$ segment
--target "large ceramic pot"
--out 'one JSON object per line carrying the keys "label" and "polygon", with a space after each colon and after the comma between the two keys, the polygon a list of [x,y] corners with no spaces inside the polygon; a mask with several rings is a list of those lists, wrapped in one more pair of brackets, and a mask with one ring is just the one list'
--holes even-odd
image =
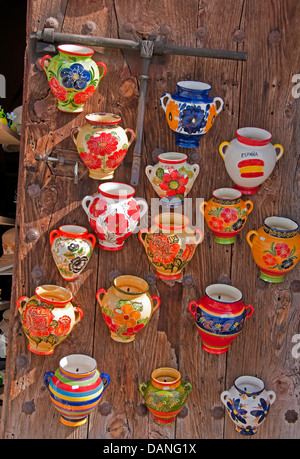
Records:
{"label": "large ceramic pot", "polygon": [[272,216],[265,219],[262,226],[257,230],[250,231],[247,235],[247,241],[250,246],[254,260],[260,270],[260,278],[267,282],[276,283],[284,282],[285,274],[291,271],[299,261],[300,255],[300,243],[299,226],[297,222],[286,217]]}
{"label": "large ceramic pot", "polygon": [[106,182],[99,185],[98,189],[99,193],[95,196],[87,196],[82,200],[82,205],[88,217],[90,226],[97,236],[99,241],[99,247],[105,250],[114,251],[123,249],[125,240],[130,236],[137,226],[139,221],[148,210],[148,206],[145,200],[142,199],[134,200],[135,189],[131,186],[123,183],[111,182]]}
{"label": "large ceramic pot", "polygon": [[[230,142],[222,142],[219,147],[219,151],[224,161],[227,172],[234,183],[236,188],[240,190],[243,194],[249,195],[257,193],[260,185],[271,175],[276,163],[282,156],[284,152],[284,148],[279,144],[271,145],[272,134],[264,129],[253,127],[240,128],[236,132],[236,138]],[[275,149],[279,150],[278,154]]]}
{"label": "large ceramic pot", "polygon": [[[83,162],[89,170],[89,176],[94,179],[103,180],[113,179],[114,172],[121,163],[125,156],[129,147],[135,138],[135,134],[133,130],[129,128],[123,129],[119,124],[121,121],[121,117],[111,113],[94,113],[86,116],[85,119],[88,123],[82,127],[73,127],[71,130],[71,136],[77,148],[79,155]],[[130,133],[130,137],[128,140],[128,133]]]}
{"label": "large ceramic pot", "polygon": [[70,281],[74,280],[79,276],[86,266],[92,254],[96,242],[96,238],[93,234],[89,233],[87,229],[81,226],[75,225],[64,225],[59,227],[59,229],[51,231],[49,238],[52,256],[61,276],[66,280]]}
{"label": "large ceramic pot", "polygon": [[[100,81],[106,73],[107,69],[104,63],[101,62],[95,63],[91,57],[95,54],[93,49],[79,45],[71,44],[58,45],[58,54],[55,56],[45,55],[40,62],[46,74],[50,88],[58,103],[58,109],[65,112],[74,113],[82,112],[84,104],[94,93]],[[102,67],[102,72],[100,76],[98,66]],[[46,61],[50,62],[46,67]]]}
{"label": "large ceramic pot", "polygon": [[206,351],[213,354],[221,354],[227,352],[230,344],[238,337],[245,325],[247,320],[253,313],[254,309],[252,305],[245,306],[242,301],[242,294],[237,288],[224,284],[212,284],[206,288],[205,294],[198,302],[192,301],[189,305],[189,309],[195,320],[195,323],[202,340],[202,348]]}
{"label": "large ceramic pot", "polygon": [[249,436],[257,433],[257,429],[266,419],[269,413],[270,406],[275,402],[276,395],[274,391],[267,391],[265,388],[264,382],[259,378],[251,376],[240,376],[235,381],[229,391],[223,391],[221,394],[221,400],[225,406],[229,416],[235,425],[236,431],[242,435]]}
{"label": "large ceramic pot", "polygon": [[189,219],[184,215],[177,213],[163,213],[154,217],[154,225],[149,229],[142,229],[139,233],[139,238],[145,249],[148,258],[156,270],[156,276],[161,279],[166,280],[177,280],[182,278],[182,272],[187,263],[192,259],[197,246],[203,239],[203,233],[198,229],[192,230],[189,226]]}
{"label": "large ceramic pot", "polygon": [[[166,93],[160,99],[161,105],[165,112],[167,121],[170,128],[175,134],[175,143],[179,146],[189,148],[195,148],[199,147],[199,143],[202,136],[208,132],[212,126],[216,117],[222,110],[224,103],[220,97],[213,98],[208,95],[211,88],[209,84],[197,81],[181,81],[177,83],[177,92],[172,95]],[[217,102],[220,104],[217,109]]]}
{"label": "large ceramic pot", "polygon": [[34,353],[42,355],[48,355],[53,354],[55,347],[68,337],[75,325],[82,319],[83,311],[78,307],[74,307],[71,302],[72,298],[71,292],[65,288],[54,285],[43,285],[35,288],[35,294],[30,298],[23,296],[18,299],[17,304],[17,308],[20,314],[22,322],[23,330],[29,341],[28,349]]}
{"label": "large ceramic pot", "polygon": [[98,405],[101,400],[104,390],[110,385],[110,376],[104,373],[99,374],[96,360],[91,357],[80,354],[72,354],[62,358],[59,363],[59,367],[55,372],[47,371],[43,376],[44,383],[50,394],[50,398],[55,408],[60,414],[60,419],[63,424],[68,426],[75,427],[85,424],[88,416]]}
{"label": "large ceramic pot", "polygon": [[197,164],[191,165],[187,163],[187,155],[181,153],[169,152],[158,155],[158,163],[154,166],[148,165],[145,170],[147,176],[154,189],[164,204],[176,207],[182,205],[183,200],[188,194],[192,187],[195,180],[199,173],[199,165]]}
{"label": "large ceramic pot", "polygon": [[238,190],[230,188],[220,188],[213,191],[213,197],[208,202],[204,201],[200,204],[200,210],[203,214],[207,225],[214,235],[217,243],[222,244],[231,244],[235,242],[235,238],[243,228],[246,223],[248,216],[253,208],[253,204],[251,200],[243,201],[242,198],[242,193]]}
{"label": "large ceramic pot", "polygon": [[153,413],[155,422],[160,425],[168,425],[174,422],[178,414],[183,408],[192,389],[191,383],[182,381],[179,371],[172,368],[160,368],[153,371],[151,375],[151,380],[146,383],[145,382],[139,383],[139,390],[145,401],[147,408]]}
{"label": "large ceramic pot", "polygon": [[153,313],[157,310],[161,303],[160,298],[149,294],[149,286],[147,282],[139,277],[128,275],[123,275],[114,279],[113,284],[108,290],[102,288],[97,291],[96,296],[98,302],[101,308],[102,315],[111,333],[111,338],[116,341],[124,343],[132,342],[138,332],[145,328],[151,318]]}

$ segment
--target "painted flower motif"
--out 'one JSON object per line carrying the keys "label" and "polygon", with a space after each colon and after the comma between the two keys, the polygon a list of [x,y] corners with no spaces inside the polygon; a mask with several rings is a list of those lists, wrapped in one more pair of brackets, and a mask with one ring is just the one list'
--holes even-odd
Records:
{"label": "painted flower motif", "polygon": [[283,269],[289,269],[292,265],[293,267],[294,262],[293,258],[289,258],[284,260],[283,260],[280,266]]}
{"label": "painted flower motif", "polygon": [[81,91],[75,94],[74,96],[74,100],[75,104],[79,105],[83,104],[92,96],[95,91],[95,86],[91,85],[84,91]]}
{"label": "painted flower motif", "polygon": [[128,208],[127,213],[134,221],[138,221],[140,217],[140,208],[136,201],[132,200],[131,200],[127,202]]}
{"label": "painted flower motif", "polygon": [[216,217],[212,217],[210,221],[208,222],[214,230],[221,231],[224,229],[224,224],[223,220]]}
{"label": "painted flower motif", "polygon": [[220,215],[220,216],[224,221],[226,223],[230,223],[228,222],[235,221],[237,218],[237,210],[234,208],[224,208]]}
{"label": "painted flower motif", "polygon": [[104,213],[106,212],[107,206],[107,201],[103,199],[99,198],[96,197],[90,206],[89,211],[93,216],[97,218],[98,217]]}
{"label": "painted flower motif", "polygon": [[233,230],[235,230],[235,231],[242,228],[245,222],[245,219],[241,218],[239,218],[232,226]]}
{"label": "painted flower motif", "polygon": [[82,160],[89,169],[97,169],[102,168],[102,161],[100,157],[86,152],[80,152],[79,154]]}
{"label": "painted flower motif", "polygon": [[109,316],[103,313],[102,314],[102,315],[104,319],[111,331],[115,332],[117,331],[119,327],[114,323],[112,318]]}
{"label": "painted flower motif", "polygon": [[204,132],[208,132],[209,130],[212,126],[217,115],[217,111],[216,106],[215,104],[212,104],[209,109],[209,113],[207,118],[207,122],[205,128],[204,127]]}
{"label": "painted flower motif", "polygon": [[74,63],[68,68],[64,68],[60,71],[60,75],[62,82],[63,86],[68,89],[83,90],[86,86],[89,81],[91,81],[91,75],[89,71],[85,70],[84,66],[78,63]]}
{"label": "painted flower motif", "polygon": [[197,108],[192,106],[188,106],[188,107],[181,111],[180,120],[180,125],[184,131],[190,134],[196,133],[202,130],[205,126],[206,122],[205,111],[200,108]]}
{"label": "painted flower motif", "polygon": [[182,255],[182,260],[185,261],[190,260],[192,258],[194,251],[194,245],[186,245],[186,247]]}
{"label": "painted flower motif", "polygon": [[125,156],[127,152],[127,149],[120,149],[108,158],[106,162],[107,167],[110,168],[114,169],[121,163]]}
{"label": "painted flower motif", "polygon": [[168,237],[162,234],[157,234],[159,235],[154,235],[149,244],[149,249],[153,254],[153,261],[164,264],[169,264],[173,262],[180,249],[180,245],[175,243],[171,243],[168,238]]}
{"label": "painted flower motif", "polygon": [[169,125],[172,130],[176,130],[178,127],[178,122],[179,110],[178,105],[174,102],[176,101],[171,100],[168,104],[166,110],[166,115],[168,122]]}
{"label": "painted flower motif", "polygon": [[61,336],[66,335],[69,333],[71,325],[71,318],[68,316],[63,316],[58,320],[58,324],[56,328],[54,330],[54,334],[57,336]]}
{"label": "painted flower motif", "polygon": [[288,257],[290,255],[291,251],[291,250],[287,244],[286,243],[282,243],[280,244],[276,244],[275,246],[276,256],[278,256],[283,259]]}
{"label": "painted flower motif", "polygon": [[127,219],[124,214],[121,214],[117,213],[113,215],[108,215],[106,219],[107,226],[107,230],[117,235],[120,235],[124,233],[127,229],[129,225],[129,223]]}
{"label": "painted flower motif", "polygon": [[256,422],[259,424],[265,419],[268,414],[269,410],[269,405],[265,399],[261,398],[260,399],[260,403],[258,409],[257,409],[250,411],[250,414],[256,418],[255,422]]}
{"label": "painted flower motif", "polygon": [[70,261],[69,266],[70,271],[74,272],[72,273],[77,273],[81,271],[86,265],[88,262],[88,258],[85,256],[79,257],[79,256],[74,259]]}
{"label": "painted flower motif", "polygon": [[52,77],[49,82],[49,85],[53,94],[58,100],[62,101],[66,101],[67,99],[67,92],[60,84],[57,78],[56,77]]}
{"label": "painted flower motif", "polygon": [[236,399],[232,400],[230,398],[227,402],[227,406],[230,412],[230,415],[233,420],[233,421],[237,421],[243,423],[241,424],[246,424],[246,421],[244,417],[247,413],[247,410],[244,409],[242,404],[240,403],[240,399]]}
{"label": "painted flower motif", "polygon": [[28,306],[25,310],[24,315],[23,326],[28,329],[31,336],[41,337],[42,336],[47,336],[53,332],[53,327],[50,326],[54,318],[54,316],[48,308],[35,304]]}
{"label": "painted flower motif", "polygon": [[76,250],[78,250],[79,246],[79,244],[73,243],[73,242],[68,245],[68,250],[72,252]]}
{"label": "painted flower motif", "polygon": [[97,155],[103,156],[108,155],[115,151],[116,148],[118,144],[118,142],[114,136],[113,136],[109,133],[102,132],[101,134],[91,135],[87,143],[89,149],[92,154]]}
{"label": "painted flower motif", "polygon": [[114,316],[113,321],[119,326],[126,326],[126,328],[132,328],[136,326],[137,325],[137,321],[141,318],[141,314],[139,311],[135,310],[133,306],[129,303],[127,304],[123,304],[121,308],[115,308],[113,312],[114,312]]}
{"label": "painted flower motif", "polygon": [[180,173],[176,170],[171,170],[170,172],[166,172],[164,173],[162,178],[162,182],[158,183],[161,190],[166,191],[166,193],[168,197],[172,197],[180,195],[181,198],[184,195],[186,190],[185,186],[188,182],[189,179],[187,175],[180,175]]}
{"label": "painted flower motif", "polygon": [[263,260],[267,266],[273,266],[277,264],[277,260],[272,254],[268,253],[267,252],[264,256],[263,254]]}

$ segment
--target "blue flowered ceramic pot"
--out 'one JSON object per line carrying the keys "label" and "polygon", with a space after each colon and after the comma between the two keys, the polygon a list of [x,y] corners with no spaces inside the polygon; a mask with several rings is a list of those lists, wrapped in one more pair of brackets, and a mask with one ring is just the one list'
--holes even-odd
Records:
{"label": "blue flowered ceramic pot", "polygon": [[[207,133],[212,126],[216,117],[222,110],[224,103],[220,97],[210,98],[209,93],[211,86],[205,83],[196,81],[182,81],[177,83],[177,92],[171,96],[168,92],[160,98],[160,102],[166,114],[167,121],[170,128],[174,131],[176,139],[175,143],[179,146],[189,148],[198,148],[201,136]],[[217,102],[219,102],[219,106],[217,109]]]}

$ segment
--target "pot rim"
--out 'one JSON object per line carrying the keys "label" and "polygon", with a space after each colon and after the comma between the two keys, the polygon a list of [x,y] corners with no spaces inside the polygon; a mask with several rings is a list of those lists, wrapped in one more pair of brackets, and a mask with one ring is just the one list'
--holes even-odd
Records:
{"label": "pot rim", "polygon": [[[160,229],[175,230],[182,229],[188,226],[190,222],[189,218],[183,214],[173,212],[175,213],[162,212],[164,213],[157,214],[154,218],[154,222]],[[181,225],[177,225],[175,224],[174,225],[163,223],[163,217],[167,215],[170,217],[170,216],[174,216],[174,224],[176,217],[177,217],[184,221],[185,223]]]}
{"label": "pot rim", "polygon": [[208,84],[208,83],[197,81],[185,80],[184,80],[177,82],[177,84],[180,88],[182,88],[186,90],[200,90],[204,91],[211,90],[211,85]]}
{"label": "pot rim", "polygon": [[95,112],[89,114],[85,116],[85,120],[90,124],[95,125],[103,125],[107,126],[114,125],[120,123],[122,117],[118,115],[113,113],[105,112]]}
{"label": "pot rim", "polygon": [[159,155],[158,154],[158,158],[159,162],[167,164],[179,164],[183,163],[187,161],[187,155],[183,153],[173,152],[166,152]]}
{"label": "pot rim", "polygon": [[[259,378],[252,376],[245,375],[243,376],[237,377],[234,382],[234,386],[239,392],[240,393],[246,394],[247,396],[251,396],[260,394],[265,388],[264,382]],[[247,383],[251,383],[260,386],[260,389],[256,391],[251,392],[245,391],[247,390],[241,388],[241,384],[242,385]]]}
{"label": "pot rim", "polygon": [[[94,54],[94,50],[91,48],[85,46],[73,44],[62,44],[57,46],[58,50],[64,54],[68,54],[80,56],[91,56]],[[73,48],[73,51],[69,50]],[[70,48],[68,51],[68,47]]]}
{"label": "pot rim", "polygon": [[[49,304],[53,304],[57,305],[58,309],[61,305],[65,305],[71,302],[73,296],[71,292],[67,289],[63,287],[55,285],[49,284],[43,284],[45,285],[38,286],[35,290],[35,295],[41,300]],[[68,299],[64,300],[52,300],[44,297],[37,291],[41,288],[45,290],[48,288],[49,291],[58,289],[64,291],[67,296],[68,294]]]}
{"label": "pot rim", "polygon": [[[223,284],[219,283],[217,284],[212,284],[206,287],[205,292],[206,295],[211,299],[216,302],[221,303],[228,303],[232,304],[237,302],[242,301],[243,296],[241,291],[235,287],[227,284]],[[234,292],[238,297],[239,298],[232,300],[234,301],[226,300],[226,301],[219,299],[214,298],[209,290],[213,289],[217,290],[221,288],[226,291],[232,295],[234,295]],[[214,294],[216,295],[219,293],[217,292]]]}
{"label": "pot rim", "polygon": [[[113,285],[116,290],[124,294],[125,295],[133,295],[131,296],[141,295],[147,293],[149,290],[149,284],[143,279],[137,276],[127,275],[123,275],[121,276],[117,276],[113,281]],[[133,280],[138,280],[138,281],[146,284],[146,288],[142,291],[133,292],[129,292],[116,285],[117,281],[125,278],[129,278]]]}
{"label": "pot rim", "polygon": [[[223,187],[221,188],[215,189],[212,193],[212,194],[215,198],[228,201],[229,200],[235,201],[236,200],[241,198],[243,193],[236,189],[227,187]],[[222,190],[228,193],[228,191],[232,193],[232,194],[236,194],[236,196],[228,197],[230,196],[223,197],[225,196],[218,196],[217,197],[216,192],[218,192]]]}
{"label": "pot rim", "polygon": [[[152,381],[156,382],[154,383],[163,387],[165,387],[172,386],[176,384],[181,381],[181,375],[179,371],[173,368],[169,367],[162,367],[152,371],[151,376]],[[174,375],[174,381],[166,381],[166,382],[155,379],[159,376],[164,374],[165,371]]]}
{"label": "pot rim", "polygon": [[[96,360],[92,357],[82,354],[72,354],[65,356],[61,359],[59,363],[59,367],[63,372],[63,373],[71,376],[72,378],[81,377],[88,375],[92,373],[96,370],[97,366],[97,364]],[[74,366],[74,361],[81,359],[82,361],[84,357],[84,360],[89,362],[91,368],[86,371],[87,370],[81,372],[77,371],[76,372],[68,370],[66,366],[63,366],[65,360],[67,365],[68,364],[67,360],[72,361]],[[80,365],[77,363],[76,368]],[[71,364],[69,361],[69,365],[72,365]]]}
{"label": "pot rim", "polygon": [[[135,192],[135,189],[130,185],[124,183],[118,182],[104,182],[106,183],[102,183],[98,186],[98,190],[103,196],[114,199],[128,199],[134,196]],[[125,194],[121,193],[115,194],[113,191],[114,187],[116,191],[117,190],[122,191],[122,189],[127,192],[123,193]],[[111,192],[106,189],[112,188]]]}
{"label": "pot rim", "polygon": [[[264,146],[271,142],[272,138],[272,134],[268,131],[264,129],[255,127],[244,127],[236,130],[236,136],[238,141],[244,144],[251,146]],[[254,136],[259,137],[260,134],[261,138],[254,138],[256,137]]]}
{"label": "pot rim", "polygon": [[[292,233],[298,230],[299,228],[299,224],[294,220],[288,217],[278,216],[268,216],[270,217],[266,217],[263,221],[263,225],[270,229],[280,233]],[[290,222],[295,225],[295,227],[290,229],[280,229],[274,226],[271,226],[270,222],[267,220],[271,220],[269,219],[277,219],[281,221],[282,222],[283,220],[287,222]]]}
{"label": "pot rim", "polygon": [[[63,235],[73,236],[74,234],[77,236],[82,236],[88,233],[88,229],[80,225],[62,225],[60,226],[59,227],[59,231],[60,231],[65,234]],[[75,228],[75,230],[71,231],[67,231],[67,228],[72,229],[70,228]],[[82,231],[79,230],[81,229]]]}

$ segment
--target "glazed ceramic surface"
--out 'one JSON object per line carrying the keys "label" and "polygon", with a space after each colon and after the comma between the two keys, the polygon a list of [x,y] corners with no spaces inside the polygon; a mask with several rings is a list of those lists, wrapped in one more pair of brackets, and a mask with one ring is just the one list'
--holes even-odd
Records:
{"label": "glazed ceramic surface", "polygon": [[211,87],[209,84],[197,81],[181,81],[177,83],[177,92],[172,95],[166,93],[160,99],[161,105],[165,112],[167,121],[170,128],[175,134],[175,143],[179,146],[189,148],[195,148],[199,147],[200,138],[209,131],[213,124],[217,115],[221,112],[224,104],[223,100],[219,97],[211,98],[209,94]]}
{"label": "glazed ceramic surface", "polygon": [[221,396],[221,400],[225,406],[228,414],[230,418],[236,426],[236,431],[243,435],[253,435],[257,433],[257,429],[266,419],[269,413],[270,406],[274,403],[276,396],[275,392],[266,390],[263,381],[257,377],[249,376],[242,376],[237,378],[229,391],[222,392]]}
{"label": "glazed ceramic surface", "polygon": [[209,353],[220,354],[227,352],[232,341],[238,337],[245,325],[247,320],[253,314],[254,310],[252,305],[245,306],[242,302],[242,294],[237,288],[224,284],[212,284],[206,288],[205,294],[198,302],[192,301],[189,305],[189,309],[195,320],[195,323],[202,340],[202,348]]}
{"label": "glazed ceramic surface", "polygon": [[199,173],[199,168],[198,164],[191,165],[187,163],[187,155],[181,153],[169,152],[158,155],[158,163],[154,166],[148,165],[145,170],[147,176],[151,184],[158,195],[162,199],[163,203],[172,206],[182,205],[182,201],[188,194],[192,187],[195,180]]}
{"label": "glazed ceramic surface", "polygon": [[129,185],[123,183],[111,182],[106,182],[99,185],[98,189],[99,193],[95,196],[87,196],[82,200],[82,205],[88,217],[90,226],[97,236],[99,241],[99,247],[105,250],[115,251],[123,248],[125,240],[130,236],[137,226],[139,221],[148,210],[148,206],[145,200],[141,199],[137,200],[134,199],[135,189]]}
{"label": "glazed ceramic surface", "polygon": [[178,414],[183,408],[192,389],[191,383],[182,381],[180,373],[176,370],[172,368],[160,368],[153,371],[151,375],[151,380],[146,383],[145,382],[139,383],[139,390],[145,401],[146,406],[154,415],[154,421],[161,425],[168,425],[174,422]]}
{"label": "glazed ceramic surface", "polygon": [[74,280],[79,276],[86,266],[92,254],[96,241],[96,237],[85,228],[77,225],[63,225],[57,230],[50,231],[50,240],[51,252],[56,265],[62,277],[66,280],[70,281]]}
{"label": "glazed ceramic surface", "polygon": [[[80,158],[89,170],[89,176],[94,179],[103,180],[113,179],[114,172],[121,163],[125,156],[129,147],[135,138],[135,134],[133,130],[129,128],[123,129],[119,124],[121,121],[121,117],[111,113],[93,113],[85,117],[87,124],[82,127],[74,127],[71,131],[71,136],[77,148]],[[128,133],[131,136],[128,138]]]}
{"label": "glazed ceramic surface", "polygon": [[200,210],[204,215],[206,223],[215,236],[216,242],[220,244],[231,244],[235,242],[236,235],[242,230],[253,207],[253,203],[249,200],[245,201],[242,200],[242,194],[240,191],[230,188],[221,188],[213,191],[213,197],[208,202],[204,201],[200,204]]}
{"label": "glazed ceramic surface", "polygon": [[87,416],[97,407],[103,395],[104,390],[110,385],[110,376],[104,373],[98,373],[96,360],[88,356],[80,354],[72,354],[62,358],[59,363],[59,367],[55,372],[49,371],[44,374],[44,383],[50,394],[50,398],[55,408],[61,415],[60,419],[62,423],[68,426],[76,427],[85,424],[87,420]]}
{"label": "glazed ceramic surface", "polygon": [[[236,132],[236,138],[230,142],[222,142],[219,147],[219,151],[224,161],[227,172],[234,183],[236,188],[240,190],[243,194],[253,194],[257,193],[260,185],[271,175],[276,163],[282,156],[284,152],[284,148],[279,144],[271,145],[272,134],[263,129],[252,127],[239,128]],[[279,150],[278,154],[275,149]]]}
{"label": "glazed ceramic surface", "polygon": [[[42,57],[41,63],[47,77],[50,88],[58,103],[58,109],[65,112],[75,113],[82,112],[84,104],[94,93],[100,81],[107,71],[105,64],[101,62],[95,63],[92,58],[94,51],[90,48],[79,45],[71,44],[58,45],[58,54],[55,56],[46,55]],[[99,71],[99,67],[103,68],[100,75]],[[50,62],[46,67],[46,61]]]}
{"label": "glazed ceramic surface", "polygon": [[260,270],[260,277],[265,281],[273,283],[279,283],[284,281],[285,274],[291,271],[299,261],[300,253],[300,243],[299,226],[297,222],[285,217],[272,216],[265,219],[261,228],[248,232],[247,236],[247,240],[250,246],[254,260]]}
{"label": "glazed ceramic surface", "polygon": [[96,296],[100,306],[103,318],[111,333],[111,338],[116,341],[124,343],[132,342],[135,338],[136,334],[145,328],[151,318],[152,314],[157,310],[161,303],[160,298],[149,294],[149,286],[146,281],[136,276],[124,275],[114,279],[113,285],[107,290],[102,288],[97,291]]}
{"label": "glazed ceramic surface", "polygon": [[72,298],[71,292],[65,288],[54,285],[44,285],[36,288],[35,293],[31,298],[24,296],[20,297],[17,302],[17,308],[21,317],[23,330],[29,341],[28,349],[34,353],[42,355],[49,355],[53,353],[56,346],[69,336],[74,326],[82,319],[83,311],[78,307],[74,307],[71,302]]}

